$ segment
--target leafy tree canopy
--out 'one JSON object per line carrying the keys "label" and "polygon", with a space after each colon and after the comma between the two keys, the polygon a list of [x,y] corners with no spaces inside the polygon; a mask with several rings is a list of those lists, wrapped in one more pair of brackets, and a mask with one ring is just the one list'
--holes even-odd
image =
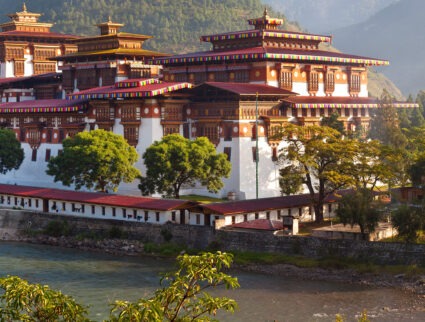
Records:
{"label": "leafy tree canopy", "polygon": [[218,252],[214,254],[210,253],[205,253],[194,256],[190,256],[186,254],[178,256],[177,260],[178,264],[178,268],[176,272],[166,274],[161,281],[162,288],[158,289],[153,297],[148,299],[141,299],[134,303],[130,303],[126,301],[116,301],[110,314],[114,316],[111,321],[212,321],[218,310],[224,310],[232,313],[237,307],[237,303],[233,300],[226,297],[213,297],[205,290],[223,285],[227,289],[233,289],[240,286],[236,278],[232,277],[223,272],[223,269],[229,268],[234,257],[230,254]]}
{"label": "leafy tree canopy", "polygon": [[371,191],[367,189],[360,189],[353,192],[344,196],[343,196],[339,203],[336,213],[338,217],[344,225],[350,224],[352,228],[355,225],[359,225],[363,239],[368,239],[366,232],[371,233],[375,231],[381,216],[379,209],[379,205],[373,201],[373,195]]}
{"label": "leafy tree canopy", "polygon": [[293,162],[299,169],[298,173],[307,187],[312,198],[315,211],[316,221],[323,221],[323,206],[325,198],[337,190],[342,188],[354,182],[350,169],[352,169],[353,160],[357,152],[358,146],[354,140],[348,139],[343,139],[340,133],[334,129],[323,126],[312,126],[306,127],[294,125],[289,125],[282,130],[281,137],[286,143],[280,154],[279,158]]}
{"label": "leafy tree canopy", "polygon": [[392,222],[393,226],[397,229],[398,235],[400,238],[407,242],[412,243],[416,241],[418,237],[418,231],[425,229],[425,214],[424,210],[423,205],[401,205],[397,210],[392,213]]}
{"label": "leafy tree canopy", "polygon": [[160,141],[155,142],[144,152],[143,157],[146,167],[146,177],[141,177],[141,183],[139,186],[143,194],[147,194],[157,192],[162,193],[167,196],[172,196],[178,199],[180,190],[183,185],[193,185],[198,182],[212,192],[218,192],[223,186],[222,177],[229,177],[231,169],[231,165],[225,153],[217,153],[213,144],[205,137],[199,137],[195,140],[190,140],[185,138],[178,134],[172,134],[166,136]]}
{"label": "leafy tree canopy", "polygon": [[116,191],[121,182],[132,182],[140,173],[138,169],[133,166],[139,157],[134,147],[130,146],[125,139],[121,136],[105,130],[95,130],[88,132],[83,132],[79,133],[72,138],[68,138],[63,141],[63,151],[57,156],[50,159],[46,173],[53,176],[55,181],[61,181],[65,186],[75,185],[75,189],[79,190],[84,186],[90,189],[94,189],[98,191],[105,191],[108,189]]}
{"label": "leafy tree canopy", "polygon": [[322,118],[321,123],[322,126],[326,126],[334,129],[343,134],[345,133],[344,123],[343,122],[339,120],[339,116],[338,112],[332,112],[330,116]]}
{"label": "leafy tree canopy", "polygon": [[374,113],[371,118],[369,133],[369,138],[379,140],[383,144],[391,147],[403,149],[407,144],[407,140],[401,130],[399,126],[399,121],[398,114],[396,108],[392,105],[393,100],[387,92],[381,99],[380,107],[374,110]]}
{"label": "leafy tree canopy", "polygon": [[[217,252],[215,253],[202,253],[198,255],[181,255],[177,257],[178,270],[164,275],[160,283],[161,285],[150,298],[143,298],[134,303],[120,300],[114,303],[110,313],[109,322],[140,321],[216,321],[214,317],[220,309],[233,313],[237,307],[237,303],[232,299],[225,297],[215,297],[209,294],[208,290],[217,287],[224,287],[228,289],[234,289],[240,287],[237,278],[231,276],[222,271],[231,267],[233,260],[233,254]],[[78,303],[71,297],[49,288],[38,284],[31,284],[15,276],[0,278],[0,287],[3,291],[0,297],[0,321],[36,321],[51,322],[55,321],[74,322],[89,321],[87,309]]]}
{"label": "leafy tree canopy", "polygon": [[77,322],[88,321],[86,308],[77,303],[72,297],[65,295],[60,292],[51,289],[47,286],[38,284],[30,284],[27,281],[15,276],[9,276],[4,278],[0,278],[0,288],[3,289],[3,293],[0,297],[0,321],[43,321],[47,322],[62,321],[73,321]]}
{"label": "leafy tree canopy", "polygon": [[17,140],[14,132],[8,129],[0,129],[0,173],[3,174],[14,169],[18,169],[22,163],[24,158],[24,152],[19,141]]}

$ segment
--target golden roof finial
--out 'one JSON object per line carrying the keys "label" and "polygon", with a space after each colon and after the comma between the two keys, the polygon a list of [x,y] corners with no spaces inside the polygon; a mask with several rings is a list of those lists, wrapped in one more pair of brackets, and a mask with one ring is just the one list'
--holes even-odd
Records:
{"label": "golden roof finial", "polygon": [[110,14],[108,17],[108,22],[111,23],[112,21]]}
{"label": "golden roof finial", "polygon": [[22,7],[22,11],[25,12],[27,12],[27,8],[25,2],[24,2]]}
{"label": "golden roof finial", "polygon": [[266,6],[264,9],[263,17],[264,15],[264,17],[268,16],[268,11]]}

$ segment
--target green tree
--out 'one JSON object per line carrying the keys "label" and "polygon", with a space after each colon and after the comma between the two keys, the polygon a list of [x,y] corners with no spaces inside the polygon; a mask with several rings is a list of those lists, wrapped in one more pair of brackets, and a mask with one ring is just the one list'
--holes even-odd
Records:
{"label": "green tree", "polygon": [[143,155],[144,162],[146,166],[146,177],[141,177],[141,182],[139,186],[144,195],[156,192],[162,193],[167,196],[172,196],[178,199],[180,190],[183,185],[194,185],[197,181],[207,188],[210,192],[218,192],[223,186],[222,177],[229,177],[231,169],[231,165],[224,153],[217,153],[213,144],[205,137],[200,137],[195,140],[189,140],[177,134],[166,135],[161,141],[156,141],[147,149]]}
{"label": "green tree", "polygon": [[52,290],[47,286],[38,284],[30,284],[27,281],[15,276],[9,276],[4,278],[0,278],[0,286],[3,290],[3,294],[0,297],[0,321],[41,321],[45,322],[64,321],[74,322],[85,321],[89,321],[86,308],[77,303],[72,297],[65,295],[58,291]]}
{"label": "green tree", "polygon": [[50,159],[46,173],[50,175],[54,176],[54,181],[60,181],[66,186],[75,185],[75,189],[78,190],[84,186],[90,189],[94,189],[98,191],[117,190],[120,182],[132,182],[140,173],[138,169],[133,166],[138,159],[138,155],[135,148],[129,145],[125,139],[121,136],[105,130],[95,130],[88,132],[83,132],[79,133],[72,138],[68,138],[63,141],[63,151],[57,156]]}
{"label": "green tree", "polygon": [[322,118],[321,123],[322,126],[326,126],[332,128],[336,130],[342,134],[346,134],[345,133],[344,123],[338,118],[340,117],[338,113],[338,112],[333,111],[330,116]]}
{"label": "green tree", "polygon": [[387,95],[384,95],[380,103],[380,107],[374,110],[371,120],[370,125],[370,129],[368,134],[369,138],[379,140],[383,144],[391,147],[400,148],[404,148],[407,143],[407,139],[403,134],[399,126],[399,121],[397,111],[393,104],[392,98]]}
{"label": "green tree", "polygon": [[280,177],[279,178],[279,184],[282,195],[291,195],[299,193],[302,191],[303,182],[304,182],[302,174],[302,170],[299,166],[293,165],[287,165],[279,170]]}
{"label": "green tree", "polygon": [[24,152],[19,141],[17,140],[14,132],[8,129],[0,129],[0,173],[3,174],[11,170],[19,168],[24,158]]}
{"label": "green tree", "polygon": [[359,189],[365,189],[374,190],[378,184],[383,184],[387,183],[391,185],[400,181],[397,177],[397,173],[394,168],[394,162],[395,160],[399,161],[394,150],[388,147],[383,145],[377,140],[371,140],[367,141],[358,141],[354,144],[358,145],[355,161],[352,163],[350,172],[352,173],[355,183],[355,187]]}
{"label": "green tree", "polygon": [[378,204],[374,201],[372,192],[368,189],[361,189],[353,191],[355,192],[343,196],[339,203],[336,213],[341,222],[345,225],[349,224],[352,228],[355,224],[359,226],[363,239],[367,240],[370,233],[374,232],[381,217]]}
{"label": "green tree", "polygon": [[416,127],[423,127],[425,124],[425,120],[423,114],[420,110],[419,108],[414,108],[412,112],[411,113],[410,120],[411,126]]}
{"label": "green tree", "polygon": [[204,321],[212,321],[218,310],[224,310],[232,313],[237,307],[237,303],[233,300],[226,297],[212,297],[206,290],[216,287],[223,286],[230,290],[239,287],[237,279],[226,274],[222,270],[230,267],[233,259],[232,254],[218,252],[216,253],[205,253],[194,256],[190,256],[186,254],[177,257],[178,268],[176,272],[172,273],[166,274],[161,281],[161,288],[156,291],[154,296],[148,299],[141,299],[134,303],[123,301],[116,301],[111,311],[111,321]]}
{"label": "green tree", "polygon": [[397,229],[398,235],[401,238],[405,241],[411,243],[416,242],[420,230],[424,229],[425,225],[425,213],[422,205],[402,205],[392,213],[392,221],[393,227]]}
{"label": "green tree", "polygon": [[315,212],[316,221],[319,222],[323,221],[323,207],[326,197],[338,190],[354,183],[352,174],[350,173],[355,155],[357,154],[358,146],[354,140],[348,139],[343,139],[340,133],[332,128],[321,126],[313,126],[305,127],[293,125],[289,125],[283,129],[281,134],[279,135],[286,143],[279,156],[283,160],[287,160],[300,167],[298,174],[303,178],[303,182],[308,188],[312,201]]}

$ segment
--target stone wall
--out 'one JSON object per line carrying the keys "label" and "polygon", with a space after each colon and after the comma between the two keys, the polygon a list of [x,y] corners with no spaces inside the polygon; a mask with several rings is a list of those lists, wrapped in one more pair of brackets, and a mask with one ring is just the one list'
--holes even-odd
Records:
{"label": "stone wall", "polygon": [[416,245],[397,243],[391,243],[328,239],[312,237],[288,236],[276,236],[269,232],[250,232],[226,230],[215,230],[210,227],[170,224],[160,225],[141,223],[133,223],[115,220],[104,220],[73,217],[65,217],[12,210],[0,210],[0,240],[22,240],[27,233],[41,231],[46,228],[51,221],[65,221],[72,231],[73,235],[92,233],[93,234],[104,232],[116,228],[126,233],[127,239],[144,242],[165,243],[164,230],[171,236],[171,242],[184,245],[191,248],[204,249],[213,243],[222,250],[231,251],[235,250],[242,251],[265,252],[278,253],[292,255],[301,255],[312,258],[318,258],[330,256],[335,257],[350,257],[361,260],[384,264],[414,264],[425,266],[425,245]]}
{"label": "stone wall", "polygon": [[249,251],[278,253],[292,255],[301,255],[312,258],[333,257],[348,257],[365,261],[382,264],[416,264],[421,266],[425,266],[425,245],[417,245],[397,243],[374,242],[336,239],[328,239],[312,237],[290,236],[276,236],[270,233],[242,232],[238,231],[217,231],[216,235],[216,239],[220,245],[225,245],[226,250],[242,250]]}

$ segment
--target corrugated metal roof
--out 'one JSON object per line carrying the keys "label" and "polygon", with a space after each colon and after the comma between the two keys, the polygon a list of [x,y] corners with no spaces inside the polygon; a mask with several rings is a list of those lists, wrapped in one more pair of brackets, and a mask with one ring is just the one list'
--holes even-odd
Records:
{"label": "corrugated metal roof", "polygon": [[172,199],[166,199],[146,197],[142,197],[119,195],[115,194],[87,192],[36,187],[0,184],[0,194],[6,194],[24,197],[32,197],[44,199],[50,199],[62,201],[75,202],[104,205],[109,206],[134,208],[164,211],[185,208],[196,205],[197,203],[191,201]]}
{"label": "corrugated metal roof", "polygon": [[249,229],[256,230],[260,230],[273,231],[280,230],[284,229],[285,226],[284,226],[282,221],[275,220],[261,219],[256,219],[258,220],[254,220],[233,224],[226,227],[233,228]]}

